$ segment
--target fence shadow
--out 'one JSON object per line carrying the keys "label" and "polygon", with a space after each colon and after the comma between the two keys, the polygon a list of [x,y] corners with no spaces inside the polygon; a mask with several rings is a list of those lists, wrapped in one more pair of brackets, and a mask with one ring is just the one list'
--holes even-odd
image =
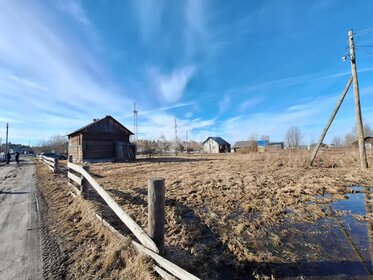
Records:
{"label": "fence shadow", "polygon": [[[275,278],[302,277],[310,277],[316,279],[323,277],[329,277],[335,279],[335,277],[341,277],[344,279],[354,278],[365,279],[371,279],[371,273],[364,268],[360,262],[341,260],[340,262],[326,261],[308,261],[276,263],[277,262],[260,262],[239,260],[222,240],[220,235],[206,224],[196,213],[191,207],[176,199],[166,199],[165,203],[167,211],[174,211],[175,221],[172,221],[180,228],[184,228],[187,236],[183,235],[180,231],[170,231],[168,224],[171,222],[166,220],[166,243],[165,247],[167,259],[199,277],[203,279],[254,279],[255,274],[260,275],[274,276]],[[117,203],[122,206],[125,204],[147,207],[147,189],[138,187],[128,191],[122,191],[114,189],[106,190],[114,196]],[[98,202],[98,212],[116,229],[123,234],[129,236],[133,235],[128,229],[95,191],[91,187],[89,199]],[[178,240],[173,244],[168,244],[167,239],[173,239],[183,237],[183,248],[178,244]],[[131,217],[139,224],[136,217]]]}

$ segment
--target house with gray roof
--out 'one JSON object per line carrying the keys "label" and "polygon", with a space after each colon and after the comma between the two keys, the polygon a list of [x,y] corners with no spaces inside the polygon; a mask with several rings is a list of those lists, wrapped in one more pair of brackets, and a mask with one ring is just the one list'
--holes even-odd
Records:
{"label": "house with gray roof", "polygon": [[227,153],[231,152],[231,147],[229,143],[222,138],[220,137],[209,137],[202,143],[203,147],[203,151],[206,153]]}

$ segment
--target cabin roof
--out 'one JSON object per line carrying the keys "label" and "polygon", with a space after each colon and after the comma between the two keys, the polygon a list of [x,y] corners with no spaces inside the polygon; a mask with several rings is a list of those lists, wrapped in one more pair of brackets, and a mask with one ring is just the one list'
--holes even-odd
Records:
{"label": "cabin roof", "polygon": [[72,132],[66,135],[69,136],[71,136],[80,133],[89,127],[98,123],[109,119],[110,120],[114,122],[120,126],[124,131],[130,135],[134,135],[134,133],[133,133],[119,122],[111,116],[109,115],[107,115],[107,116],[101,119],[96,119],[92,122]]}
{"label": "cabin roof", "polygon": [[214,140],[214,141],[220,145],[230,145],[230,143],[229,143],[222,138],[220,137],[208,137],[203,143],[203,144],[209,140],[210,139]]}

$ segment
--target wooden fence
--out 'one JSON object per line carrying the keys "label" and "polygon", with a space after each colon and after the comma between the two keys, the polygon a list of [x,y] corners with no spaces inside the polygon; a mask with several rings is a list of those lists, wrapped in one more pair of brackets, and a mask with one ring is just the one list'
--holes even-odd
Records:
{"label": "wooden fence", "polygon": [[38,155],[37,158],[45,164],[55,173],[58,173],[59,168],[58,165],[58,160],[57,158],[47,157],[42,155]]}
{"label": "wooden fence", "polygon": [[[67,169],[68,185],[74,187],[78,195],[89,198],[89,185],[96,190],[96,191],[118,217],[128,228],[140,242],[132,241],[133,246],[141,253],[147,255],[153,259],[158,265],[154,265],[154,270],[164,279],[171,279],[194,280],[200,279],[169,261],[162,256],[164,249],[164,219],[165,215],[164,211],[165,191],[164,180],[160,178],[154,178],[149,180],[148,191],[148,221],[149,227],[146,233],[114,200],[93,178],[89,173],[89,166],[82,166],[72,163],[70,158],[67,164]],[[46,158],[42,156],[37,158],[49,166],[54,172],[58,172],[58,161],[53,160],[53,166],[51,158]],[[112,231],[116,231],[106,221],[104,224],[109,227]]]}

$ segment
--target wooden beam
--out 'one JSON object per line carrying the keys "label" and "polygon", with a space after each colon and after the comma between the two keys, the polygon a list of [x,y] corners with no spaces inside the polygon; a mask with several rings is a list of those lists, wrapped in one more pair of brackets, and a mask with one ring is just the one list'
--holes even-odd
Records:
{"label": "wooden beam", "polygon": [[152,178],[148,180],[148,233],[158,247],[160,255],[164,255],[165,223],[165,180],[162,178]]}
{"label": "wooden beam", "polygon": [[176,278],[158,266],[156,265],[154,265],[153,268],[158,274],[162,279],[169,280],[175,280],[178,278]]}
{"label": "wooden beam", "polygon": [[104,200],[108,205],[114,212],[130,230],[135,236],[143,245],[157,253],[160,253],[155,243],[143,229],[123,210],[105,190],[91,177],[91,175],[86,172],[82,167],[72,163],[68,163],[68,167],[82,174],[87,180],[90,184],[98,193]]}
{"label": "wooden beam", "polygon": [[165,269],[172,274],[182,280],[198,280],[199,278],[190,273],[174,264],[166,259],[162,257],[150,250],[138,243],[134,241],[132,241],[132,243],[138,251],[149,256],[150,257],[155,261],[156,261],[158,265]]}
{"label": "wooden beam", "polygon": [[315,147],[312,153],[310,161],[310,165],[312,166],[323,140],[324,140],[325,137],[327,132],[331,125],[343,101],[349,89],[353,79],[353,77],[350,77],[344,89],[342,94],[339,99],[336,106],[329,119],[327,124],[324,129],[321,135],[317,145]]}
{"label": "wooden beam", "polygon": [[80,186],[82,183],[82,178],[81,178],[70,172],[68,172],[68,178],[72,180]]}
{"label": "wooden beam", "polygon": [[[81,179],[82,179],[81,187],[81,191],[83,195],[84,198],[89,199],[89,183],[86,178],[82,175]],[[82,167],[88,174],[89,170],[89,166],[84,166]]]}

